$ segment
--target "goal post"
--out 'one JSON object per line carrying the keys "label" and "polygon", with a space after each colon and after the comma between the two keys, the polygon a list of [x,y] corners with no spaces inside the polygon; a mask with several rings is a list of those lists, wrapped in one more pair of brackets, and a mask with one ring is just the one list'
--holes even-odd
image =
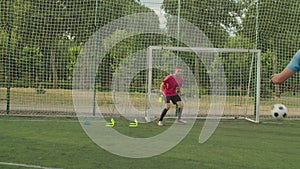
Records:
{"label": "goal post", "polygon": [[[163,103],[161,103],[158,85],[167,74],[173,73],[173,68],[178,64],[183,67],[183,76],[185,80],[183,87],[188,101],[184,100],[184,107],[183,118],[189,118],[193,117],[200,118],[216,117],[227,118],[242,118],[255,123],[259,123],[260,91],[261,86],[260,82],[261,66],[261,51],[254,49],[215,48],[193,47],[177,47],[155,46],[148,47],[147,66],[148,73],[147,90],[147,101],[145,117],[148,122],[153,118],[158,117],[163,107]],[[222,103],[218,102],[214,103],[215,98],[224,97],[225,102],[221,107],[223,106],[223,112],[211,112],[212,106]],[[172,110],[169,116],[174,117],[175,115]],[[162,74],[153,74],[158,71],[164,72]],[[216,111],[222,111],[222,108]],[[178,51],[179,57],[176,56]],[[190,112],[198,110],[198,112]]]}

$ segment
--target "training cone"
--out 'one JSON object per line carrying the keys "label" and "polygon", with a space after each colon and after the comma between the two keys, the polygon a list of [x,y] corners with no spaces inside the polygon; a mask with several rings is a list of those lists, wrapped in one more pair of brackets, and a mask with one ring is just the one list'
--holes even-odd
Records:
{"label": "training cone", "polygon": [[84,124],[85,125],[89,125],[92,124],[88,121],[84,121],[83,125]]}

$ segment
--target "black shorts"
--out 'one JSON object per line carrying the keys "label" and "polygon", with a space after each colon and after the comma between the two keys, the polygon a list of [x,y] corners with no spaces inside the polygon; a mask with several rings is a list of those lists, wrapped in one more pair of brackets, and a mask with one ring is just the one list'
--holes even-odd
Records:
{"label": "black shorts", "polygon": [[174,95],[176,96],[165,96],[164,99],[165,103],[170,103],[171,100],[173,104],[175,104],[179,101],[181,101],[181,99],[179,95]]}

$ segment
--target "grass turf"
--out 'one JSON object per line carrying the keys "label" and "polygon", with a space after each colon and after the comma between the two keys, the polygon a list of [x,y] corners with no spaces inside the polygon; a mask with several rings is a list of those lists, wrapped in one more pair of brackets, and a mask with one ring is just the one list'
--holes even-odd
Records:
{"label": "grass turf", "polygon": [[[46,117],[30,117],[0,116],[0,162],[5,162],[69,169],[94,169],[103,168],[107,169],[114,168],[122,169],[139,168],[147,169],[158,168],[170,168],[174,169],[191,168],[206,168],[219,169],[230,168],[234,169],[247,168],[265,169],[300,168],[299,155],[300,157],[300,125],[299,121],[285,120],[287,121],[265,121],[260,124],[255,124],[242,120],[222,120],[211,138],[203,144],[198,143],[199,136],[204,120],[197,120],[193,128],[184,140],[171,150],[160,155],[149,158],[138,159],[134,159],[122,157],[109,153],[92,142],[83,130],[76,118]],[[154,135],[164,131],[168,126],[158,127],[155,122],[145,124],[141,124],[136,128],[128,128],[128,121],[121,119],[114,119],[119,123],[115,127],[115,129],[132,137],[145,137],[149,135]],[[0,168],[9,168],[14,169],[23,167],[0,165]]]}

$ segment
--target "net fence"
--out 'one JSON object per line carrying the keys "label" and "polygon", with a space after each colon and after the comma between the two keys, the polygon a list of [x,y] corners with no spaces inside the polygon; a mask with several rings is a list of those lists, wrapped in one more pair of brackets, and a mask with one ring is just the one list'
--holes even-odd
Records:
{"label": "net fence", "polygon": [[[75,116],[76,108],[81,107],[83,103],[90,108],[89,113],[94,114],[100,111],[109,114],[119,115],[120,111],[127,112],[144,112],[147,106],[146,102],[148,81],[147,56],[146,52],[149,46],[204,47],[246,49],[258,49],[262,51],[261,70],[261,86],[260,111],[263,116],[269,117],[272,105],[276,103],[285,104],[289,110],[289,117],[299,117],[299,102],[300,96],[299,73],[280,85],[272,85],[269,81],[270,75],[282,71],[299,48],[300,34],[300,2],[296,0],[277,1],[273,0],[227,0],[219,1],[203,0],[199,1],[189,0],[91,0],[87,1],[77,0],[56,0],[52,1],[30,0],[10,0],[0,2],[0,114],[41,115],[50,115]],[[233,109],[239,102],[242,91],[239,87],[241,83],[248,82],[246,78],[238,74],[239,70],[248,69],[247,64],[231,71],[232,75],[227,76],[227,88],[225,92],[238,95],[233,101],[234,105],[228,106],[228,110]],[[199,60],[197,73],[193,72],[198,85],[200,105],[205,103],[200,100],[210,96],[209,78],[201,60]],[[175,60],[160,60],[159,63],[172,62],[176,65],[178,58],[183,58],[184,63],[188,63],[188,70],[195,70],[195,58],[191,61],[184,60],[185,56],[195,55],[172,51]],[[159,90],[158,85],[161,81],[160,77],[167,73],[155,67],[152,82],[152,91]],[[245,59],[236,59],[232,55],[231,59],[225,60],[223,65],[226,70],[229,63],[241,64]],[[126,104],[130,104],[135,109],[125,110]],[[238,79],[234,81],[228,81],[233,75]],[[171,53],[164,51],[161,55],[165,56]],[[207,107],[200,110],[205,111]]]}

